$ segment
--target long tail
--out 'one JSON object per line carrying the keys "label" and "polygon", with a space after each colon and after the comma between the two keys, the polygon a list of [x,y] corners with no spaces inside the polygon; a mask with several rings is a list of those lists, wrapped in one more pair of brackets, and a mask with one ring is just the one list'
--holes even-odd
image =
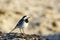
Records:
{"label": "long tail", "polygon": [[14,29],[15,31],[16,27],[9,32],[10,34]]}

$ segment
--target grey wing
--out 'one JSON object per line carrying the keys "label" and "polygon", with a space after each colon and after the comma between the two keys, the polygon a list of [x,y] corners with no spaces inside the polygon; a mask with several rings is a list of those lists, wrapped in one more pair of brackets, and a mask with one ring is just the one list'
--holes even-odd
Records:
{"label": "grey wing", "polygon": [[14,29],[11,30],[10,33],[17,28],[23,27],[22,26],[24,21],[23,20],[22,18],[17,24]]}
{"label": "grey wing", "polygon": [[19,27],[17,28],[21,27],[22,27],[22,26],[24,22],[25,21],[21,20],[17,23],[16,27]]}

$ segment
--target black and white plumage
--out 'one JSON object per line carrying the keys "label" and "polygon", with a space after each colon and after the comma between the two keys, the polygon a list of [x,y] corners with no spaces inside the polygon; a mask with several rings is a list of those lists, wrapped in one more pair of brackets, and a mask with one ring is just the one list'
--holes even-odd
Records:
{"label": "black and white plumage", "polygon": [[12,29],[10,33],[17,28],[21,29],[20,30],[21,33],[23,31],[24,32],[23,28],[28,26],[28,24],[29,20],[28,22],[29,17],[28,16],[24,16],[20,19],[22,20],[19,20],[19,21],[13,30]]}

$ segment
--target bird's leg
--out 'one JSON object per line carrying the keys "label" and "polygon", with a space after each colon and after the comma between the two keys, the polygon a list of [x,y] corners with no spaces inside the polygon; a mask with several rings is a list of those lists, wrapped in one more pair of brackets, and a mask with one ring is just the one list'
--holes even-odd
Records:
{"label": "bird's leg", "polygon": [[22,33],[24,33],[24,28],[22,28]]}
{"label": "bird's leg", "polygon": [[21,28],[18,29],[20,29],[20,33],[22,33]]}

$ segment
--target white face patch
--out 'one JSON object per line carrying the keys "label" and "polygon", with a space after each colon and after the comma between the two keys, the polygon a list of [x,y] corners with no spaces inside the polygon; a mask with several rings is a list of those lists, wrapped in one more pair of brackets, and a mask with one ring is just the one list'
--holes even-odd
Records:
{"label": "white face patch", "polygon": [[30,17],[26,16],[24,19],[24,20]]}

